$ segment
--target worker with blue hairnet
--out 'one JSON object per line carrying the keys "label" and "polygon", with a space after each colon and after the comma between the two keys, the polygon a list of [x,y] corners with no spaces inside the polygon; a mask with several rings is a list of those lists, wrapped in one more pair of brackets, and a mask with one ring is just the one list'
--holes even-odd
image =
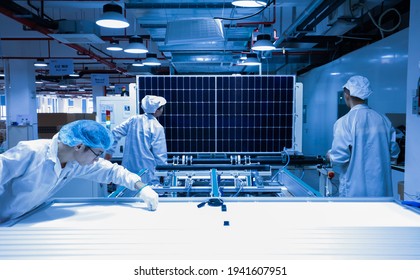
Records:
{"label": "worker with blue hairnet", "polygon": [[22,141],[12,148],[0,155],[0,223],[19,217],[40,205],[54,194],[73,178],[81,178],[103,183],[115,182],[133,190],[139,190],[139,196],[147,205],[150,210],[155,210],[158,204],[158,195],[154,190],[143,183],[138,175],[130,172],[123,167],[112,163],[100,157],[105,150],[112,144],[112,137],[108,130],[98,123],[91,120],[80,120],[64,125],[61,129],[52,139],[41,139],[29,141]]}
{"label": "worker with blue hairnet", "polygon": [[141,102],[141,106],[145,113],[140,115],[136,115],[129,118],[117,126],[112,131],[114,141],[110,149],[108,149],[105,159],[111,159],[119,140],[125,136],[125,143],[122,161],[122,165],[132,172],[138,173],[141,169],[147,169],[147,171],[142,177],[142,181],[151,185],[156,185],[160,184],[159,178],[155,176],[156,165],[163,165],[167,164],[167,150],[165,132],[163,127],[157,119],[163,114],[164,105],[167,103],[166,99],[160,96],[146,95]]}
{"label": "worker with blue hairnet", "polygon": [[343,85],[343,96],[347,106],[351,109],[348,113],[336,121],[334,128],[334,135],[331,149],[327,152],[327,157],[330,161],[334,170],[339,174],[339,195],[343,197],[377,197],[392,196],[391,162],[396,160],[400,151],[396,139],[396,133],[389,119],[385,116],[371,109],[365,102],[372,93],[369,80],[365,77],[357,75],[352,77]]}

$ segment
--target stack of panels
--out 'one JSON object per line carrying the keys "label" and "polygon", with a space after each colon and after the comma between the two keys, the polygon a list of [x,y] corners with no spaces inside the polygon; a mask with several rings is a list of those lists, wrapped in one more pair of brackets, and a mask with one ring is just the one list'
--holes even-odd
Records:
{"label": "stack of panels", "polygon": [[159,120],[165,128],[168,148],[170,153],[205,152],[277,152],[282,151],[284,147],[288,148],[292,146],[293,130],[294,88],[295,81],[293,76],[138,76],[139,100],[148,94],[162,96],[168,100],[163,116]]}

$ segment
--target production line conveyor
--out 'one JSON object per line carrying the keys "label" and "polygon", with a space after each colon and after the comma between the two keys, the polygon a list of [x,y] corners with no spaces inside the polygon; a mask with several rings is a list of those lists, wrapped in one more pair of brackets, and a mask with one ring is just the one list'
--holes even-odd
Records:
{"label": "production line conveyor", "polygon": [[[168,165],[157,165],[155,175],[161,178],[161,184],[152,188],[163,197],[251,197],[255,196],[272,197],[313,197],[320,196],[319,192],[308,185],[288,170],[287,166],[304,166],[321,164],[325,161],[322,157],[297,155],[282,152],[278,154],[253,154],[249,155],[233,154],[201,154],[173,155],[168,161]],[[119,188],[109,196],[114,197],[130,197],[135,196],[136,192],[123,188]],[[141,170],[141,175],[148,170]]]}

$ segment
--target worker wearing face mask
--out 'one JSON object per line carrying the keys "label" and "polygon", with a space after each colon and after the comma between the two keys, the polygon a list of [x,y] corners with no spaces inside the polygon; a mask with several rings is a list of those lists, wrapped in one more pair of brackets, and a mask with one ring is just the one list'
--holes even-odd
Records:
{"label": "worker wearing face mask", "polygon": [[167,101],[163,97],[151,95],[146,95],[141,102],[141,106],[145,113],[140,115],[133,116],[111,130],[115,140],[105,156],[106,159],[111,159],[119,140],[125,136],[125,143],[122,162],[122,165],[132,172],[137,173],[142,169],[147,169],[147,173],[142,176],[142,181],[148,184],[155,185],[160,183],[158,178],[155,175],[155,169],[156,165],[162,165],[167,164],[167,152],[166,139],[164,129],[157,119],[163,114],[163,108]]}
{"label": "worker wearing face mask", "polygon": [[345,197],[375,197],[392,196],[391,161],[397,159],[399,152],[399,148],[396,142],[396,135],[395,130],[392,126],[390,120],[385,116],[371,109],[365,102],[372,93],[369,80],[365,77],[361,76],[352,76],[343,87],[343,96],[347,106],[351,109],[348,113],[336,121],[334,128],[334,136],[332,146],[327,155],[331,163],[333,168],[339,175],[340,184],[339,189],[339,195]]}
{"label": "worker wearing face mask", "polygon": [[19,217],[40,205],[54,194],[73,178],[81,178],[103,183],[115,182],[132,190],[140,190],[139,195],[146,203],[150,210],[155,210],[158,204],[158,194],[143,183],[138,175],[130,172],[121,166],[112,163],[99,157],[111,145],[112,137],[106,128],[93,120],[79,120],[66,125],[51,139],[43,139],[28,141],[22,141],[12,148],[0,155],[0,223]]}

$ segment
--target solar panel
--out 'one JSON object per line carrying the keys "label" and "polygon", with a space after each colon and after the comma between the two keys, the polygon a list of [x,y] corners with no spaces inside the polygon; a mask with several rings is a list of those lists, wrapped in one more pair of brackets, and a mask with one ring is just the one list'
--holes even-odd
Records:
{"label": "solar panel", "polygon": [[293,145],[293,113],[295,76],[138,76],[139,100],[148,94],[162,96],[168,100],[163,116],[158,120],[165,128],[168,149],[170,153],[204,152],[278,152]]}

